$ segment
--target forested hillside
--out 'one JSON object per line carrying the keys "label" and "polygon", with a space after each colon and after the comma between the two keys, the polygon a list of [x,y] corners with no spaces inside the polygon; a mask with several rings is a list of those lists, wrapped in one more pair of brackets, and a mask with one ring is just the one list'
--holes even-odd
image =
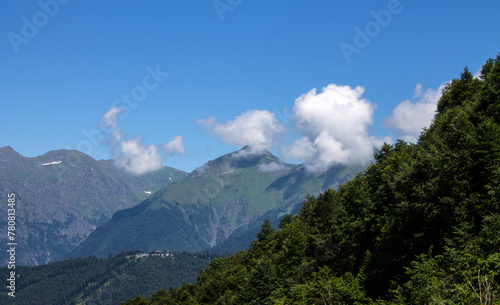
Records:
{"label": "forested hillside", "polygon": [[[179,252],[167,257],[154,256],[138,258],[134,257],[136,252],[124,252],[105,259],[99,259],[94,256],[90,257],[66,260],[35,267],[17,266],[18,285],[15,294],[15,298],[7,295],[8,289],[4,289],[0,295],[0,304],[32,305],[37,304],[50,305],[76,304],[99,305],[118,304],[124,299],[133,297],[137,294],[150,295],[156,290],[162,287],[178,287],[183,283],[190,283],[194,282],[201,268],[207,267],[214,254],[202,253],[189,253]],[[7,274],[9,270],[5,266],[0,273]]]}
{"label": "forested hillside", "polygon": [[385,144],[370,167],[337,190],[329,190],[316,197],[309,197],[297,215],[283,217],[277,231],[266,221],[248,250],[223,259],[217,259],[199,276],[196,284],[187,284],[178,289],[158,290],[149,300],[139,296],[121,304],[478,304],[500,304],[500,56],[487,61],[476,79],[467,69],[444,88],[433,124],[424,131],[416,145],[399,141],[394,145]]}

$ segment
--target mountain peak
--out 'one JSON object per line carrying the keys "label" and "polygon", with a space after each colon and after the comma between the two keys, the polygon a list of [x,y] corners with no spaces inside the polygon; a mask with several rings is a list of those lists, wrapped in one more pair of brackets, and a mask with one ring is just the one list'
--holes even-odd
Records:
{"label": "mountain peak", "polygon": [[21,155],[17,152],[10,146],[0,147],[0,159],[4,160],[8,160],[14,157],[21,157]]}
{"label": "mountain peak", "polygon": [[264,155],[271,156],[275,156],[267,150],[265,149],[261,149],[247,145],[245,146],[239,150],[232,153],[234,157],[252,157],[250,158],[264,156]]}
{"label": "mountain peak", "polygon": [[264,163],[269,163],[273,162],[282,163],[280,159],[267,150],[263,150],[259,151],[248,145],[239,150],[229,153],[208,162],[196,169],[192,173],[193,176],[207,176],[223,174],[238,168],[249,168]]}
{"label": "mountain peak", "polygon": [[1,147],[0,150],[1,151],[14,151],[14,149],[10,146],[3,146],[5,147]]}

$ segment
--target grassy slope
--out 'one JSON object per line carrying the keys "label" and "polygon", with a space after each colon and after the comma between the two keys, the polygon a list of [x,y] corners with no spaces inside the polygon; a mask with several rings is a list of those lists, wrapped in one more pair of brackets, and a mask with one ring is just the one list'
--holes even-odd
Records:
{"label": "grassy slope", "polygon": [[[178,183],[172,184],[156,193],[139,206],[116,213],[111,221],[94,232],[71,256],[75,257],[95,254],[99,256],[105,256],[109,253],[140,248],[148,250],[156,248],[192,251],[207,249],[224,241],[237,231],[235,238],[248,229],[252,229],[250,235],[254,235],[262,217],[266,215],[275,219],[293,210],[304,200],[307,193],[318,194],[327,179],[332,180],[333,188],[338,180],[345,180],[347,176],[352,176],[355,169],[339,168],[327,175],[305,176],[303,166],[282,164],[283,170],[272,172],[264,172],[258,168],[263,164],[282,161],[269,153],[263,155],[243,158],[228,154],[210,162]],[[220,251],[237,250],[230,246],[228,249],[218,248]],[[249,242],[245,239],[242,245]]]}

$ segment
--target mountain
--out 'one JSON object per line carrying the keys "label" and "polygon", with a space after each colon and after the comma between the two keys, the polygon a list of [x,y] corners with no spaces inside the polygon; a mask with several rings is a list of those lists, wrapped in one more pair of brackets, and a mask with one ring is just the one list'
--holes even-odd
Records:
{"label": "mountain", "polygon": [[[248,146],[240,150],[220,157],[207,163],[191,173],[187,177],[160,190],[135,207],[116,212],[109,222],[97,228],[69,257],[83,257],[94,254],[104,258],[109,253],[138,249],[149,251],[157,249],[164,249],[182,251],[197,251],[216,247],[217,251],[235,251],[247,247],[265,217],[275,220],[287,214],[296,212],[308,194],[316,194],[330,187],[335,188],[355,175],[361,168],[338,167],[322,174],[309,174],[302,165],[286,164],[267,151],[261,154],[253,154]],[[222,246],[227,239],[233,241]]]}
{"label": "mountain", "polygon": [[[1,202],[7,203],[7,194],[13,191],[16,195],[16,240],[18,244],[17,264],[37,265],[64,258],[98,226],[105,223],[117,211],[138,204],[149,196],[148,192],[154,192],[167,185],[186,176],[184,172],[166,167],[155,172],[139,176],[132,175],[113,166],[113,161],[107,160],[96,161],[87,155],[74,150],[62,150],[52,151],[34,158],[23,157],[9,146],[0,148],[0,194]],[[7,226],[0,226],[0,242],[7,242]],[[7,220],[7,209],[0,209],[0,216]]]}
{"label": "mountain", "polygon": [[393,145],[384,144],[369,167],[336,190],[328,190],[317,197],[309,197],[297,215],[284,217],[276,230],[266,220],[249,248],[227,258],[215,260],[199,276],[196,285],[183,285],[180,289],[158,290],[149,300],[140,296],[122,303],[123,305],[184,304],[400,304],[500,304],[500,56],[487,60],[476,77],[466,68],[460,77],[447,84],[437,105],[437,111],[431,126],[423,131],[417,143],[413,144],[400,140]]}

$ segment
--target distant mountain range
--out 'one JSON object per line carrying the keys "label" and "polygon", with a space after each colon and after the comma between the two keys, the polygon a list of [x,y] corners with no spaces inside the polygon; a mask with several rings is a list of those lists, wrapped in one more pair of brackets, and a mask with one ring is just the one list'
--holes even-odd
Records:
{"label": "distant mountain range", "polygon": [[307,194],[316,195],[331,187],[335,188],[354,176],[362,168],[341,166],[332,168],[325,173],[317,174],[308,173],[303,165],[286,164],[269,152],[255,155],[246,147],[240,150],[220,157],[207,163],[182,179],[163,188],[149,197],[138,205],[115,213],[110,221],[99,227],[82,243],[68,257],[84,257],[90,255],[104,257],[111,253],[129,250],[138,250],[149,251],[161,249],[181,251],[195,251],[206,250],[234,252],[248,247],[249,243],[255,236],[263,220],[267,218],[276,223],[281,216],[298,211]]}
{"label": "distant mountain range", "polygon": [[[0,209],[0,219],[7,220],[7,193],[14,192],[17,198],[16,211],[17,215],[16,231],[17,251],[16,264],[21,265],[38,265],[63,258],[72,251],[99,225],[106,223],[116,211],[136,205],[159,189],[186,176],[187,173],[171,168],[165,167],[155,172],[139,176],[135,176],[115,167],[111,160],[97,161],[85,154],[74,150],[64,150],[52,151],[34,158],[23,157],[8,146],[0,149],[0,197],[4,207]],[[0,227],[0,243],[7,244],[7,223]],[[1,265],[5,265],[7,260],[2,258]],[[2,257],[7,257],[5,252]]]}
{"label": "distant mountain range", "polygon": [[[304,166],[285,163],[268,151],[256,156],[248,147],[220,157],[189,173],[167,167],[151,173],[137,176],[116,168],[111,160],[96,161],[86,154],[73,150],[52,151],[34,158],[23,157],[8,146],[0,149],[0,199],[6,203],[9,191],[17,194],[16,240],[17,245],[16,264],[21,265],[39,265],[69,257],[85,257],[92,254],[104,258],[110,253],[133,250],[151,251],[156,250],[234,252],[248,247],[265,218],[275,222],[284,215],[297,212],[308,194],[315,195],[331,187],[335,188],[355,175],[362,168],[341,166],[332,168],[321,174],[308,173]],[[7,244],[6,226],[0,226],[0,242]],[[1,208],[0,216],[7,220],[7,208]],[[0,265],[6,265],[5,258]]]}

